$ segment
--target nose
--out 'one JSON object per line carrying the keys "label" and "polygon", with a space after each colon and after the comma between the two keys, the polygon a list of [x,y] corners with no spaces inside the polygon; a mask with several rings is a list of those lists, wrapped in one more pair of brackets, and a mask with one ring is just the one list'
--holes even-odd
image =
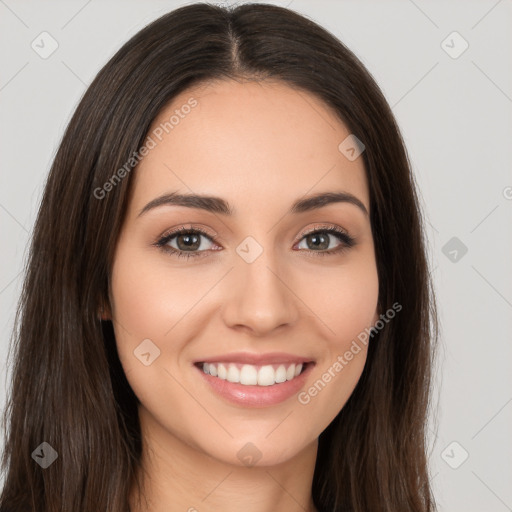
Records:
{"label": "nose", "polygon": [[293,290],[293,284],[289,272],[280,267],[271,250],[264,250],[256,260],[250,263],[237,256],[234,267],[225,283],[226,289],[226,300],[223,310],[224,321],[229,327],[239,330],[246,330],[254,336],[264,336],[281,327],[294,325],[297,321],[299,316],[298,302],[300,302]]}

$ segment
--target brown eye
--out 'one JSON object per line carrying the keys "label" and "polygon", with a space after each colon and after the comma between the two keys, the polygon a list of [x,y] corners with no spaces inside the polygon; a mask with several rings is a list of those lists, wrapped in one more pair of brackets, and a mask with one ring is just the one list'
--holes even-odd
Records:
{"label": "brown eye", "polygon": [[330,235],[325,233],[315,233],[306,236],[305,239],[307,241],[307,245],[309,249],[317,249],[326,250],[329,248],[330,240]]}
{"label": "brown eye", "polygon": [[200,248],[201,242],[201,235],[193,233],[189,234],[180,234],[175,236],[177,245],[179,250],[196,250]]}
{"label": "brown eye", "polygon": [[[315,255],[324,255],[337,254],[354,246],[355,244],[355,239],[349,235],[345,231],[340,228],[334,226],[329,228],[319,229],[305,233],[298,246],[299,249],[305,249],[309,252]],[[333,239],[337,239],[339,243],[329,249],[329,247]]]}
{"label": "brown eye", "polygon": [[196,257],[203,256],[212,248],[208,244],[213,244],[211,237],[205,232],[197,228],[181,228],[163,236],[163,237],[154,244],[170,254],[180,257]]}

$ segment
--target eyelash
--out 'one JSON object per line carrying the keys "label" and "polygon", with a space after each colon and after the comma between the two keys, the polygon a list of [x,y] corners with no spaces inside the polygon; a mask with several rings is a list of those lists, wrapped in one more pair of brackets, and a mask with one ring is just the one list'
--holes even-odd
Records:
{"label": "eyelash", "polygon": [[[165,234],[153,244],[158,247],[166,253],[179,257],[189,258],[206,256],[207,250],[199,251],[181,251],[167,245],[172,239],[181,234],[199,234],[204,236],[213,242],[214,241],[209,233],[198,227],[192,228],[181,227],[169,233]],[[339,254],[351,248],[356,244],[356,240],[339,227],[331,225],[326,227],[319,228],[315,228],[302,234],[299,243],[306,237],[313,234],[331,234],[337,237],[342,243],[337,248],[329,250],[319,251],[305,250],[311,253],[313,257],[320,256],[334,255]]]}

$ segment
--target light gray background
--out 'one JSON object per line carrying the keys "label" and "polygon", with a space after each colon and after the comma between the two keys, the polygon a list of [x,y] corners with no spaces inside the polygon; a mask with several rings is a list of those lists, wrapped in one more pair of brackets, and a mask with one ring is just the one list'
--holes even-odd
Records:
{"label": "light gray background", "polygon": [[[364,63],[380,85],[394,111],[408,147],[428,223],[429,255],[439,303],[441,326],[441,346],[435,393],[437,423],[431,422],[431,471],[440,511],[488,512],[512,510],[512,436],[511,336],[512,328],[512,273],[510,268],[512,249],[512,117],[512,34],[512,2],[504,0],[477,1],[316,1],[287,0],[270,2],[304,13],[338,36]],[[3,408],[9,373],[6,362],[15,306],[21,288],[23,262],[47,172],[66,125],[83,92],[106,61],[131,36],[156,17],[188,2],[156,1],[29,1],[0,0],[0,152],[1,156],[0,221],[0,305],[0,404]],[[49,58],[43,60],[30,46],[44,30],[50,33],[60,46]],[[464,46],[462,39],[449,35],[455,30],[470,46],[458,58],[450,57]],[[460,248],[445,245],[455,236]],[[460,243],[467,247],[467,254],[461,254]]]}

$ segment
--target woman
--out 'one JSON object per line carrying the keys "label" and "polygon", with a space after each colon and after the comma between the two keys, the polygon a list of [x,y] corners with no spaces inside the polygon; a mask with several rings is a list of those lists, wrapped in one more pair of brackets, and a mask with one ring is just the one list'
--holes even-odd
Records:
{"label": "woman", "polygon": [[233,9],[195,3],[167,14],[139,32],[104,66],[83,97],[67,129],[53,163],[35,227],[17,326],[13,378],[6,417],[5,484],[0,500],[1,510],[50,512],[201,511],[434,511],[428,475],[425,434],[432,355],[437,334],[435,308],[427,267],[423,229],[416,190],[403,143],[389,106],[368,71],[342,43],[310,20],[282,7],[250,3]]}

